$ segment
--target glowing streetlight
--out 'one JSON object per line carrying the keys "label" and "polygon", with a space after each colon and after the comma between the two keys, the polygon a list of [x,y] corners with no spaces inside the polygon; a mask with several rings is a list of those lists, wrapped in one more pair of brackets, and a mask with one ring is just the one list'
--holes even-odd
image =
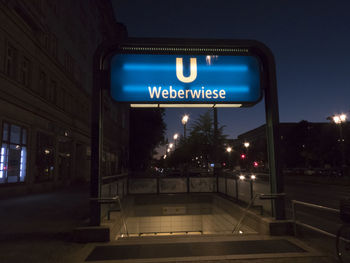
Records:
{"label": "glowing streetlight", "polygon": [[249,142],[244,142],[244,144],[243,144],[245,148],[247,148],[251,145],[250,144]]}
{"label": "glowing streetlight", "polygon": [[230,153],[232,152],[232,147],[227,147],[226,150],[229,154]]}
{"label": "glowing streetlight", "polygon": [[169,146],[170,149],[172,149],[174,145],[173,143],[170,143]]}
{"label": "glowing streetlight", "polygon": [[251,180],[255,180],[256,178],[256,176],[254,175],[252,175],[250,176]]}
{"label": "glowing streetlight", "polygon": [[166,159],[167,157],[166,153],[163,157],[163,159]]}
{"label": "glowing streetlight", "polygon": [[190,117],[186,114],[185,114],[182,119],[182,124],[184,125],[188,122],[189,118]]}
{"label": "glowing streetlight", "polygon": [[241,180],[245,180],[245,176],[244,175],[240,175],[239,178]]}
{"label": "glowing streetlight", "polygon": [[167,150],[168,154],[171,150],[169,147]]}
{"label": "glowing streetlight", "polygon": [[346,122],[347,116],[346,114],[339,114],[341,115],[336,115],[332,116],[332,118],[333,122],[337,124],[341,124],[342,122]]}
{"label": "glowing streetlight", "polygon": [[175,150],[176,148],[176,143],[179,136],[178,133],[175,133],[173,137],[175,146]]}
{"label": "glowing streetlight", "polygon": [[185,114],[182,119],[182,123],[184,126],[184,139],[186,139],[186,125],[189,119],[189,116],[186,114]]}
{"label": "glowing streetlight", "polygon": [[343,114],[342,113],[339,117],[341,121],[341,122],[345,122],[347,118],[347,115]]}
{"label": "glowing streetlight", "polygon": [[341,123],[340,117],[337,115],[338,116],[333,116],[333,119],[334,123],[339,124]]}

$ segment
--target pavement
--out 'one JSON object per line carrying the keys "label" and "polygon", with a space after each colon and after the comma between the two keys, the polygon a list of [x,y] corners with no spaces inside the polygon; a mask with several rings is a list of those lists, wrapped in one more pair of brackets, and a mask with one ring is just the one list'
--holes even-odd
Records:
{"label": "pavement", "polygon": [[[97,246],[119,246],[127,244],[139,247],[143,244],[157,243],[161,244],[175,242],[199,242],[234,241],[233,236],[186,237],[184,241],[178,236],[176,240],[172,238],[128,239],[106,243],[91,243],[85,244],[73,242],[72,232],[75,228],[87,224],[89,208],[88,197],[88,186],[74,186],[49,193],[33,194],[19,197],[0,200],[0,263],[20,262],[31,263],[85,262],[88,257]],[[215,262],[227,263],[232,262],[238,263],[243,262],[255,263],[260,262],[269,262],[288,263],[292,262],[309,263],[316,262],[325,263],[334,261],[295,239],[286,237],[290,241],[299,245],[308,251],[308,254],[299,255],[295,254],[277,255],[268,254],[262,255],[230,255],[199,257],[159,258],[149,259],[136,258],[128,260],[113,260],[91,261],[89,262],[103,262],[107,263],[120,262],[202,262],[210,263]],[[258,239],[255,236],[250,236],[242,239]],[[271,237],[257,237],[263,239]]]}
{"label": "pavement", "polygon": [[71,256],[77,254],[79,250],[84,249],[84,245],[72,242],[72,230],[77,227],[87,223],[89,209],[88,196],[88,185],[83,186],[75,186],[49,193],[33,194],[19,197],[0,200],[0,263],[23,262],[75,262]]}

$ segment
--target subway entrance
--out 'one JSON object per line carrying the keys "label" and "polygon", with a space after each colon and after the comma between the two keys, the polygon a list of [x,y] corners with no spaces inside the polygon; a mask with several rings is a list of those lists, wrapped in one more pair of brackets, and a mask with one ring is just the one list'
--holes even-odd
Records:
{"label": "subway entrance", "polygon": [[[277,151],[278,147],[278,111],[274,64],[272,54],[264,45],[255,41],[225,40],[134,39],[119,39],[114,43],[106,43],[99,48],[95,55],[94,87],[92,117],[90,224],[98,226],[102,224],[110,225],[113,238],[152,236],[222,234],[248,234],[267,233],[270,226],[260,216],[267,215],[279,220],[284,219],[284,195]],[[128,105],[132,108],[162,109],[167,108],[206,108],[214,113],[213,146],[214,150],[209,163],[207,155],[193,157],[206,159],[205,170],[194,172],[188,163],[181,164],[181,171],[165,176],[159,172],[160,166],[154,167],[154,173],[148,174],[127,173],[116,176],[102,176],[101,167],[104,161],[103,107],[105,96],[121,105]],[[260,102],[263,97],[265,104],[268,161],[266,165],[269,170],[268,174],[258,174],[243,170],[238,171],[223,169],[216,146],[218,135],[216,112],[218,108],[230,108],[251,107]],[[187,143],[185,122],[182,145]]]}

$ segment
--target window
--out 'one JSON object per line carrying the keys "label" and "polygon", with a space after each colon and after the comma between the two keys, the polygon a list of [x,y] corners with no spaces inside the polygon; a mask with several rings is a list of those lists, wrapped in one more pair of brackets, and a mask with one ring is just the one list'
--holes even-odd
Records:
{"label": "window", "polygon": [[67,113],[71,113],[72,111],[73,98],[69,93],[62,89],[61,92],[61,96],[60,94],[62,101],[59,103],[62,103],[59,107],[63,110],[67,112]]}
{"label": "window", "polygon": [[57,88],[57,93],[56,104],[59,108],[63,109],[64,101],[64,90],[61,88]]}
{"label": "window", "polygon": [[50,84],[50,85],[49,89],[47,89],[47,100],[53,103],[56,103],[56,99],[57,85],[57,81],[51,79]]}
{"label": "window", "polygon": [[43,6],[42,0],[35,0],[34,3],[36,7],[39,12],[42,12]]}
{"label": "window", "polygon": [[46,0],[46,5],[51,8],[54,13],[57,14],[57,5],[56,1],[48,0]]}
{"label": "window", "polygon": [[23,57],[21,62],[20,73],[20,82],[26,87],[30,86],[29,85],[30,77],[30,61],[25,57]]}
{"label": "window", "polygon": [[55,35],[51,34],[51,53],[55,59],[56,57],[57,59],[57,48],[58,50],[57,43],[57,37]]}
{"label": "window", "polygon": [[37,167],[36,182],[47,181],[52,180],[54,177],[54,155],[55,157],[54,148],[54,137],[48,134],[43,133],[38,131],[37,136],[37,144],[36,165]]}
{"label": "window", "polygon": [[17,49],[15,49],[12,45],[8,44],[7,48],[6,57],[6,74],[10,77],[15,79],[16,78],[17,68],[16,70],[17,64]]}
{"label": "window", "polygon": [[65,54],[65,59],[64,64],[65,70],[69,73],[74,76],[74,72],[75,64],[74,60],[68,53],[67,51]]}
{"label": "window", "polygon": [[3,132],[1,149],[0,154],[0,183],[13,183],[24,182],[26,175],[27,148],[27,129],[20,126],[11,124],[4,122],[3,125]]}
{"label": "window", "polygon": [[65,131],[65,136],[67,137],[63,139],[59,139],[58,146],[58,179],[61,180],[67,180],[70,178],[71,174],[72,154],[72,141],[68,139],[69,133],[68,131]]}
{"label": "window", "polygon": [[42,32],[42,45],[48,52],[50,49],[51,44],[50,41],[51,43],[50,38],[50,33],[46,32]]}
{"label": "window", "polygon": [[38,84],[39,89],[38,92],[40,96],[45,97],[45,93],[47,85],[47,76],[45,72],[44,71],[40,71],[39,76],[39,86]]}
{"label": "window", "polygon": [[68,113],[72,113],[72,104],[73,98],[70,94],[66,93],[65,102],[65,111]]}

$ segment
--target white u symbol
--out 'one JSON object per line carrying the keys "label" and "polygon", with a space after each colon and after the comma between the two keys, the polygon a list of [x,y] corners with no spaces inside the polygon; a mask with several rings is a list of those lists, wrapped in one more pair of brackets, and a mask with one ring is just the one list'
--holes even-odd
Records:
{"label": "white u symbol", "polygon": [[196,79],[197,75],[197,63],[196,58],[190,58],[190,74],[188,77],[184,77],[183,72],[183,58],[176,58],[176,75],[178,79],[182,82],[187,83],[193,82]]}

